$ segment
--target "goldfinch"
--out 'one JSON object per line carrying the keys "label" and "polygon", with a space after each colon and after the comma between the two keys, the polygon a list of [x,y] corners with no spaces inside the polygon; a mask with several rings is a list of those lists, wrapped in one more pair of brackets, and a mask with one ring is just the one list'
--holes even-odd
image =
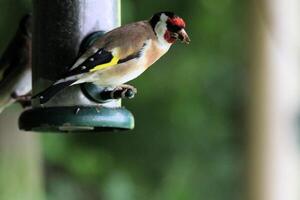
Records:
{"label": "goldfinch", "polygon": [[45,90],[33,97],[39,97],[41,104],[44,104],[60,91],[67,87],[78,84],[89,82],[102,87],[116,89],[132,87],[124,84],[131,80],[135,79],[167,52],[172,45],[177,39],[187,44],[191,41],[185,30],[185,22],[183,19],[171,12],[160,12],[153,15],[150,20],[142,21],[137,22],[122,26],[104,34],[101,38],[97,39],[92,46],[87,49],[78,59],[62,78],[57,81]]}
{"label": "goldfinch", "polygon": [[15,35],[2,55],[0,59],[0,113],[7,107],[14,103],[14,102],[18,101],[24,106],[30,104],[31,93],[32,87],[31,57],[31,53],[32,39],[31,35],[32,23],[32,18],[30,14],[24,16],[20,22],[18,29]]}

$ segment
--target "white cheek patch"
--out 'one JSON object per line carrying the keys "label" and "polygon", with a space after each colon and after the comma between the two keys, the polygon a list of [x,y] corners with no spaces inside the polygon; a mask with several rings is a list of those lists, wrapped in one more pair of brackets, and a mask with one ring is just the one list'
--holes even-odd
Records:
{"label": "white cheek patch", "polygon": [[166,23],[168,19],[168,18],[165,14],[161,14],[160,19],[160,21],[156,24],[155,28],[155,32],[156,32],[158,36],[164,36],[165,33],[167,29],[167,23]]}
{"label": "white cheek patch", "polygon": [[168,16],[163,13],[162,15],[161,13],[160,20],[160,21],[165,22],[167,22],[168,18]]}
{"label": "white cheek patch", "polygon": [[164,36],[165,33],[167,29],[167,26],[165,22],[160,21],[160,22],[157,23],[155,27],[155,31],[158,37],[160,36]]}
{"label": "white cheek patch", "polygon": [[166,51],[170,48],[171,44],[172,43],[167,42],[164,37],[165,34],[167,30],[167,26],[165,16],[167,19],[167,16],[163,14],[162,13],[161,19],[162,20],[158,22],[155,27],[155,31],[157,35],[158,41],[162,49],[164,49]]}

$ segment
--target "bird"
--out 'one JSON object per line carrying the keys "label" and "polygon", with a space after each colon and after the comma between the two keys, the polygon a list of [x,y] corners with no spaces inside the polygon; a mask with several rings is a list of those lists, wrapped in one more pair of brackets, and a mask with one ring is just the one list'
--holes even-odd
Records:
{"label": "bird", "polygon": [[177,40],[187,44],[191,41],[186,31],[186,22],[180,17],[173,12],[166,11],[156,13],[148,20],[139,21],[124,25],[107,32],[101,37],[96,40],[74,63],[61,78],[56,81],[50,86],[41,92],[33,96],[33,98],[39,97],[40,104],[44,104],[59,92],[68,87],[79,84],[86,83],[92,83],[98,86],[115,90],[121,90],[125,88],[136,90],[133,86],[125,84],[141,75],[147,69],[166,53]]}
{"label": "bird", "polygon": [[12,104],[16,102],[20,102],[24,107],[29,106],[31,97],[32,84],[31,83],[32,79],[31,62],[32,31],[32,14],[25,14],[20,21],[17,31],[0,58],[0,113],[6,108]]}

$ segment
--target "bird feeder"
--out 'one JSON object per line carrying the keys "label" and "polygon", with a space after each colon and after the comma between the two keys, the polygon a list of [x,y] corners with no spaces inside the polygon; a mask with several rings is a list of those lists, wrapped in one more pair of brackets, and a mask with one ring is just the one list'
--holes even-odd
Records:
{"label": "bird feeder", "polygon": [[[34,20],[33,37],[33,94],[37,94],[45,89],[62,76],[73,64],[79,54],[91,45],[95,39],[100,38],[102,33],[112,29],[120,25],[120,0],[62,0],[58,1],[48,0],[33,0],[33,16]],[[121,106],[121,102],[120,95],[116,94],[113,98],[104,89],[91,84],[86,84],[69,87],[60,92],[48,102],[42,105],[40,104],[39,99],[34,99],[32,108],[22,113],[19,120],[19,128],[28,131],[52,132],[61,131],[97,131],[124,130],[133,129],[134,125],[134,117],[128,110]],[[125,96],[132,97],[132,93],[128,91]]]}

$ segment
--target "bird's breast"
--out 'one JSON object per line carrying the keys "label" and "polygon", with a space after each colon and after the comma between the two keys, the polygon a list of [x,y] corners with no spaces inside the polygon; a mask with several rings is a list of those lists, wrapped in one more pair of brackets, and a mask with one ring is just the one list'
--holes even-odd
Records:
{"label": "bird's breast", "polygon": [[161,46],[161,45],[158,41],[154,40],[151,40],[148,45],[145,46],[143,54],[144,58],[144,62],[143,65],[147,68],[151,66],[154,63],[162,56],[167,52],[170,46],[169,47]]}
{"label": "bird's breast", "polygon": [[134,59],[127,62],[110,67],[104,70],[93,73],[93,79],[95,79],[95,83],[102,86],[117,86],[125,83],[129,81],[134,79],[144,72],[147,68],[139,64],[139,59]]}

